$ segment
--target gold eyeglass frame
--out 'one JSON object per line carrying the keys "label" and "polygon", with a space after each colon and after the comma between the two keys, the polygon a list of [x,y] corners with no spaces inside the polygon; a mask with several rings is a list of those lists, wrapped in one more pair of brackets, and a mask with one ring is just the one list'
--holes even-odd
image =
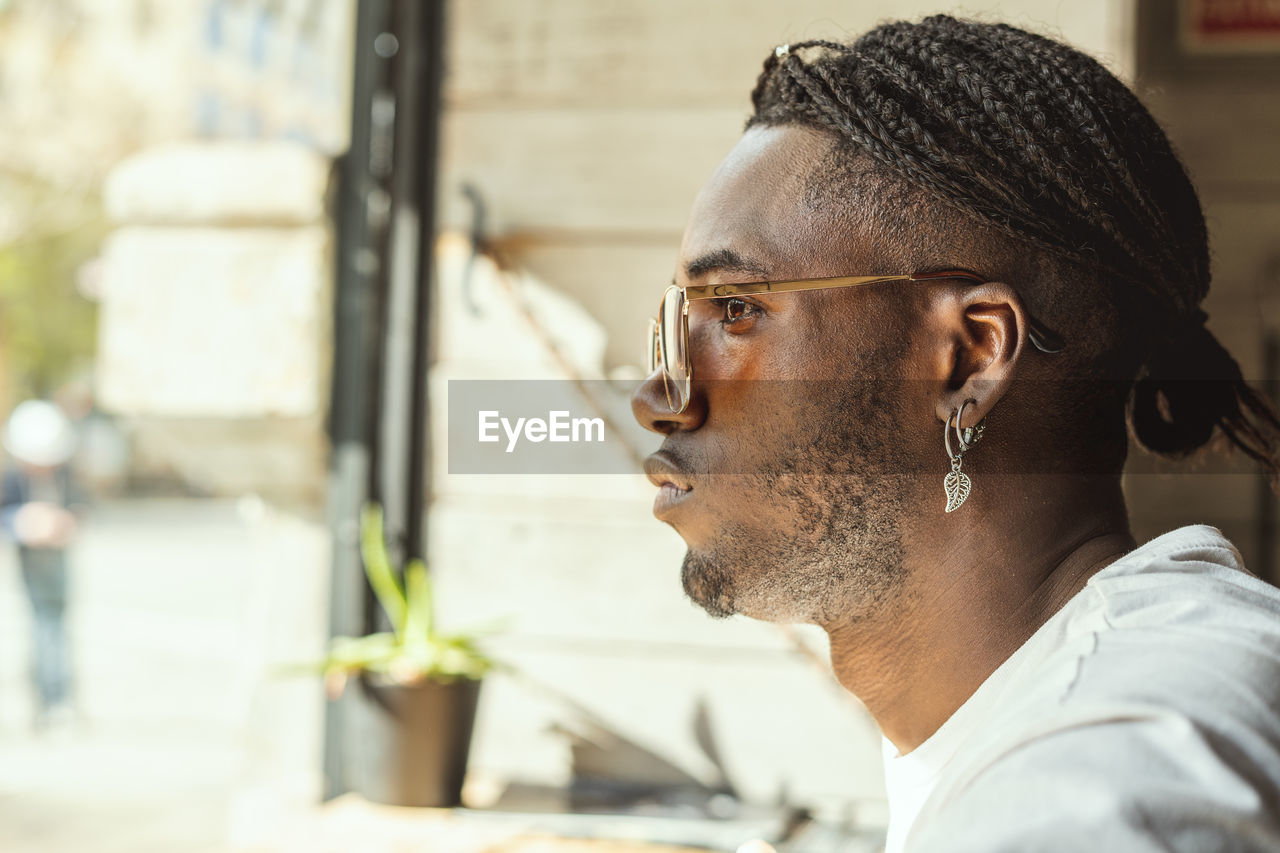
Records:
{"label": "gold eyeglass frame", "polygon": [[[962,270],[945,270],[905,275],[875,276],[842,276],[781,281],[761,281],[730,284],[694,285],[683,287],[673,284],[666,289],[659,306],[658,319],[650,318],[648,357],[649,376],[661,366],[667,403],[673,414],[681,414],[690,402],[693,373],[690,352],[688,317],[689,303],[693,301],[765,293],[779,293],[851,287],[898,281],[920,282],[947,279],[962,279],[976,285],[989,281],[974,273]],[[673,386],[680,382],[666,362],[666,356],[662,344],[666,302],[674,293],[682,302],[677,306],[684,354],[690,363],[685,367],[681,397],[682,402],[678,407],[673,400]],[[1065,347],[1061,337],[1028,315],[1028,338],[1039,351],[1049,354],[1060,352]]]}

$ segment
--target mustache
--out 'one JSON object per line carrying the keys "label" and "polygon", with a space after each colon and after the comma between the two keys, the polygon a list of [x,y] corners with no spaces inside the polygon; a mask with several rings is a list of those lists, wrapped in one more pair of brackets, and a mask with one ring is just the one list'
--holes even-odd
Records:
{"label": "mustache", "polygon": [[685,476],[693,476],[708,473],[709,466],[705,464],[700,465],[695,463],[690,453],[680,447],[678,442],[673,442],[671,438],[667,438],[663,442],[656,455],[661,455],[670,468]]}

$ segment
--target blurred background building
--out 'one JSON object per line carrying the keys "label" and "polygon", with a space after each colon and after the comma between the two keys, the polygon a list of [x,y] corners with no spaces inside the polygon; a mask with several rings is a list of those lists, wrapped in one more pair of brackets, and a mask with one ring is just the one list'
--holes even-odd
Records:
{"label": "blurred background building", "polygon": [[[75,549],[71,609],[78,725],[60,737],[30,735],[29,617],[13,558],[0,556],[0,848],[7,850],[267,850],[325,795],[346,791],[351,734],[315,679],[280,677],[280,666],[318,658],[330,631],[368,616],[353,544],[353,508],[374,483],[407,537],[425,543],[445,624],[503,623],[489,650],[512,668],[485,682],[465,792],[470,805],[566,807],[595,791],[680,790],[698,814],[720,793],[765,806],[800,806],[829,821],[874,830],[885,823],[878,731],[829,676],[821,632],[708,619],[679,593],[680,539],[650,518],[651,488],[637,475],[507,477],[449,474],[446,450],[448,379],[637,378],[640,335],[666,284],[692,197],[740,133],[758,67],[775,43],[850,37],[885,19],[946,11],[1005,21],[1067,40],[1134,84],[1171,133],[1202,193],[1216,254],[1209,323],[1253,379],[1275,382],[1280,365],[1280,22],[1272,4],[1207,0],[973,0],[967,3],[807,0],[783,4],[751,0],[461,0],[444,4],[438,47],[395,33],[412,3],[341,0],[0,0],[0,415],[29,398],[56,398],[81,427],[81,472],[97,500]],[[1259,575],[1276,580],[1276,505],[1259,477],[1227,460],[1172,467],[1135,454],[1125,483],[1139,540],[1192,521],[1218,525]],[[430,458],[412,453],[413,346],[430,333]],[[429,73],[435,49],[444,74],[438,104],[403,68]],[[430,302],[405,320],[421,270],[432,271]],[[431,188],[435,227],[413,236],[433,213],[413,189]],[[428,501],[424,519],[411,519],[415,487]],[[369,403],[369,382],[396,389]]]}

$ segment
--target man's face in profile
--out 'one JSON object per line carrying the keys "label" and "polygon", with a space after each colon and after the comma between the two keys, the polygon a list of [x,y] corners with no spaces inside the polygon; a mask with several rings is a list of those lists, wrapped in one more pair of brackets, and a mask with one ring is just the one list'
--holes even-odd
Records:
{"label": "man's face in profile", "polygon": [[[714,615],[740,613],[771,621],[800,622],[871,613],[888,600],[901,579],[901,511],[911,484],[904,450],[918,440],[909,434],[932,425],[931,405],[920,395],[911,403],[902,382],[908,346],[902,296],[869,287],[850,291],[802,292],[690,301],[688,319],[694,390],[685,412],[672,414],[659,375],[651,376],[632,401],[637,418],[667,438],[645,469],[660,490],[654,513],[677,530],[689,546],[681,574],[687,595]],[[827,136],[802,127],[749,129],[699,194],[684,237],[676,273],[678,286],[901,272],[847,222],[840,226],[811,202],[810,176],[832,144]]]}

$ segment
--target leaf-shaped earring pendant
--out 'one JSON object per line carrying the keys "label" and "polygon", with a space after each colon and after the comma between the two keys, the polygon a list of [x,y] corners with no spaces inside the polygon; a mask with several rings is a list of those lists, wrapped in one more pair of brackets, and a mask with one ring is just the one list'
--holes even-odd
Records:
{"label": "leaf-shaped earring pendant", "polygon": [[[958,411],[954,412],[944,425],[944,448],[951,463],[951,471],[944,479],[944,489],[947,496],[946,513],[951,513],[962,505],[970,494],[972,485],[969,476],[961,471],[962,457],[982,436],[985,429],[985,418],[979,421],[974,427],[966,428],[962,431],[960,425],[964,409],[971,401],[965,401]],[[950,439],[953,422],[955,434],[960,443],[959,451],[952,451]]]}
{"label": "leaf-shaped earring pendant", "polygon": [[961,461],[959,457],[954,457],[952,464],[952,470],[944,479],[944,487],[947,497],[945,512],[949,513],[959,508],[967,498],[971,490],[971,479],[961,471]]}

